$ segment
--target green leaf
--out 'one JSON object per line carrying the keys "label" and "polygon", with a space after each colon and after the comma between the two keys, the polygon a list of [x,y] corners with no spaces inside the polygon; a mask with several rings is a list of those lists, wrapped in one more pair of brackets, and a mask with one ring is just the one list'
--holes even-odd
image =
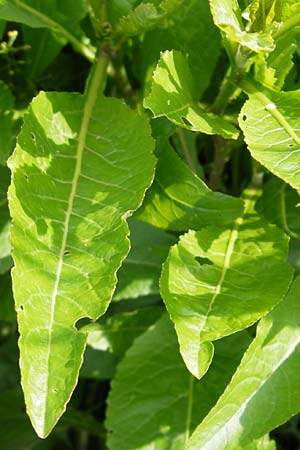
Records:
{"label": "green leaf", "polygon": [[206,378],[198,382],[187,371],[178,353],[176,336],[167,315],[163,315],[161,319],[142,335],[136,339],[119,365],[108,399],[107,424],[108,432],[108,449],[113,450],[145,450],[151,448],[157,450],[178,450],[183,448],[186,440],[200,418],[205,416],[217,399],[230,379],[232,373],[250,339],[247,333],[242,333],[219,342],[216,348],[216,358]]}
{"label": "green leaf", "polygon": [[146,76],[150,75],[150,69],[157,64],[161,51],[170,50],[181,50],[183,54],[188,55],[188,60],[191,72],[196,82],[197,98],[201,97],[211,81],[213,72],[220,53],[220,38],[218,30],[213,23],[208,3],[209,2],[196,0],[189,0],[183,2],[181,6],[170,17],[168,24],[168,28],[150,31],[146,34],[141,46],[139,59],[142,63],[138,65],[137,69],[142,72],[142,82]]}
{"label": "green leaf", "polygon": [[[276,450],[276,445],[275,441],[270,439],[268,435],[267,435],[253,442],[245,447],[243,447],[243,450]],[[237,450],[239,449],[234,449]]]}
{"label": "green leaf", "polygon": [[95,49],[85,42],[86,39],[82,33],[78,22],[87,14],[87,4],[85,0],[65,0],[62,2],[55,0],[43,0],[42,2],[35,0],[0,0],[0,18],[10,21],[19,22],[33,28],[48,28],[62,36],[66,42],[69,42],[88,59],[92,61],[95,56]]}
{"label": "green leaf", "polygon": [[259,82],[270,88],[274,88],[280,90],[283,86],[287,76],[293,67],[293,56],[296,49],[295,38],[295,32],[291,33],[288,33],[279,38],[275,41],[276,47],[269,55],[262,54],[258,54],[255,59],[255,79]]}
{"label": "green leaf", "polygon": [[11,277],[9,273],[5,273],[4,275],[0,275],[0,320],[3,320],[7,322],[15,322],[16,318],[16,314],[14,308],[14,303],[12,291]]}
{"label": "green leaf", "polygon": [[[2,391],[15,387],[19,385],[20,378],[18,362],[18,354],[17,339],[14,333],[9,336],[4,336],[4,342],[1,342],[0,351],[0,386],[1,398],[0,411],[3,404],[2,395]],[[3,326],[1,331],[3,332]],[[2,428],[0,425],[0,431]],[[2,301],[1,297],[0,301]],[[0,337],[3,338],[3,336]]]}
{"label": "green leaf", "polygon": [[135,338],[144,332],[158,319],[162,312],[162,307],[154,306],[156,307],[147,307],[131,312],[122,313],[109,316],[106,315],[96,323],[84,327],[83,330],[88,332],[87,343],[88,347],[85,355],[84,362],[81,372],[81,376],[92,378],[104,379],[111,378],[114,374],[116,366],[123,356],[125,352],[131,345]]}
{"label": "green leaf", "polygon": [[101,427],[95,419],[87,413],[84,413],[73,408],[70,408],[62,420],[57,430],[57,435],[52,436],[42,442],[35,434],[25,413],[21,389],[19,388],[7,389],[1,393],[0,418],[0,437],[1,445],[7,450],[40,450],[58,448],[63,448],[58,445],[62,445],[62,441],[55,439],[62,431],[66,431],[68,427],[71,427],[86,431],[91,432],[95,435],[99,434]]}
{"label": "green leaf", "polygon": [[0,80],[0,165],[6,165],[6,161],[9,155],[12,150],[13,144],[12,121],[13,115],[13,111],[15,100],[9,88]]}
{"label": "green leaf", "polygon": [[217,192],[211,191],[201,179],[196,176],[176,154],[169,144],[167,140],[159,139],[157,143],[156,155],[158,156],[158,161],[155,178],[153,184],[147,193],[142,206],[137,213],[136,216],[158,227],[172,230],[185,231],[192,229],[199,229],[207,225],[211,225],[217,223],[221,225],[226,225],[231,224],[241,213],[243,209],[243,201]]}
{"label": "green leaf", "polygon": [[26,44],[30,46],[30,49],[26,52],[27,66],[27,70],[28,76],[32,79],[37,79],[44,71],[48,65],[52,63],[61,50],[65,43],[65,40],[54,34],[48,29],[33,29],[26,26],[22,26],[22,33]]}
{"label": "green leaf", "polygon": [[299,326],[300,320],[299,295],[300,291],[300,278],[297,278],[288,295],[276,308],[263,319],[258,326],[256,338],[250,346],[229,385],[215,406],[193,434],[187,446],[187,450],[222,450],[236,448],[243,448],[253,439],[258,438],[287,420],[300,410],[300,382],[299,378],[300,362],[300,356],[298,347],[300,340]]}
{"label": "green leaf", "polygon": [[249,326],[269,311],[282,299],[290,284],[293,272],[292,268],[285,262],[288,251],[288,239],[282,230],[266,222],[252,211],[251,191],[247,200],[244,214],[237,218],[233,226],[224,228],[212,226],[199,231],[191,231],[180,238],[179,244],[172,247],[168,258],[163,267],[160,284],[161,293],[177,332],[182,356],[190,372],[199,379],[205,374],[213,357],[214,348],[212,342]]}
{"label": "green leaf", "polygon": [[299,135],[300,123],[299,115],[300,109],[300,91],[286,92],[275,92],[264,88],[263,92],[258,91],[252,84],[245,82],[241,84],[250,98],[244,105],[239,116],[239,124],[244,133],[247,144],[252,156],[269,170],[273,173],[296,189],[300,191],[300,170],[299,166],[300,156],[300,133]]}
{"label": "green leaf", "polygon": [[123,299],[134,298],[155,294],[159,294],[159,288],[158,283],[162,265],[168,255],[169,247],[175,243],[176,239],[170,234],[137,220],[132,219],[129,221],[130,233],[131,249],[118,274],[118,283],[116,291],[113,298],[115,302]]}
{"label": "green leaf", "polygon": [[237,0],[209,0],[214,22],[221,30],[229,41],[240,44],[250,50],[256,52],[268,52],[272,51],[274,47],[273,40],[270,34],[262,32],[249,32],[245,31],[242,21],[241,11]]}
{"label": "green leaf", "polygon": [[94,320],[106,311],[116,283],[116,272],[129,251],[128,228],[125,220],[141,203],[145,190],[152,181],[155,159],[152,154],[153,146],[149,125],[143,116],[139,116],[119,100],[97,95],[104,69],[103,62],[99,57],[87,94],[51,93],[41,92],[33,101],[25,117],[22,131],[18,139],[16,151],[9,161],[13,176],[9,193],[11,214],[13,221],[11,236],[15,266],[13,273],[14,294],[19,321],[22,382],[29,416],[38,434],[43,437],[47,436],[63,412],[76,383],[86,340],[86,333],[77,330],[75,324],[80,318],[88,317]]}
{"label": "green leaf", "polygon": [[8,168],[0,166],[0,181],[1,179],[0,188],[0,275],[5,273],[10,269],[12,265],[11,252],[11,246],[9,240],[9,233],[10,225],[9,212],[7,202],[7,191],[10,181],[10,172]]}
{"label": "green leaf", "polygon": [[152,111],[155,117],[165,116],[177,125],[184,128],[195,131],[200,131],[207,134],[219,134],[227,139],[236,139],[238,136],[238,132],[235,127],[224,119],[206,111],[197,103],[197,89],[185,57],[179,51],[164,51],[154,73],[151,93],[144,99],[144,106]]}
{"label": "green leaf", "polygon": [[137,6],[126,16],[121,18],[118,27],[119,32],[123,34],[127,34],[131,36],[136,35],[153,28],[163,25],[163,21],[177,9],[181,7],[183,0],[160,0],[155,2],[142,2]]}
{"label": "green leaf", "polygon": [[263,194],[257,205],[257,209],[260,214],[265,216],[267,220],[283,228],[291,237],[300,238],[300,206],[299,208],[300,197],[298,193],[288,185],[275,177],[273,177],[263,185]]}
{"label": "green leaf", "polygon": [[2,39],[5,29],[6,25],[6,21],[0,20],[0,39]]}

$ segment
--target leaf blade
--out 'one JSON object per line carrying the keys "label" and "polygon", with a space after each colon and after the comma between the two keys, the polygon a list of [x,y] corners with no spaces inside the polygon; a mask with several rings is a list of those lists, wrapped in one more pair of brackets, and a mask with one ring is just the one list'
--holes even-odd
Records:
{"label": "leaf blade", "polygon": [[[243,448],[254,438],[258,438],[288,419],[299,410],[300,386],[296,375],[299,371],[300,361],[299,352],[295,350],[299,342],[299,300],[300,278],[298,277],[285,299],[268,315],[259,324],[256,337],[245,354],[240,365],[227,388],[217,404],[195,431],[187,446],[187,450],[208,450],[217,448],[221,450],[229,449],[233,447]],[[272,409],[267,400],[273,392]]]}
{"label": "leaf blade", "polygon": [[[146,189],[152,181],[154,168],[153,145],[148,124],[143,117],[138,116],[118,100],[97,96],[103,67],[100,57],[86,97],[76,94],[42,93],[34,100],[26,117],[15,154],[9,160],[14,177],[9,192],[9,201],[13,224],[11,232],[15,265],[13,272],[14,293],[21,337],[20,341],[22,382],[29,415],[38,434],[43,437],[47,436],[63,412],[76,384],[86,341],[86,334],[76,329],[75,324],[82,317],[96,318],[105,312],[116,284],[116,272],[129,249],[128,228],[125,219],[140,203]],[[22,280],[24,271],[27,275],[26,286]],[[140,130],[136,135],[135,127]],[[128,148],[131,152],[128,159]]]}

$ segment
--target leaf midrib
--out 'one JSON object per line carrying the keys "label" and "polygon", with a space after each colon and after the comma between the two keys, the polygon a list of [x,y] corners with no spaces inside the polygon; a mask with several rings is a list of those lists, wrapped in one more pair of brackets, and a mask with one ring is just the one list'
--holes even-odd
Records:
{"label": "leaf midrib", "polygon": [[53,330],[55,314],[56,302],[63,264],[64,253],[66,248],[67,241],[69,230],[69,226],[73,208],[74,199],[77,191],[78,181],[81,171],[83,154],[90,121],[93,109],[97,99],[97,95],[102,81],[105,75],[106,67],[103,58],[99,57],[96,64],[94,75],[91,81],[90,87],[86,95],[86,100],[83,112],[78,141],[76,152],[76,164],[74,174],[72,181],[71,190],[65,215],[62,240],[59,255],[53,290],[51,298],[51,305],[48,337],[49,336],[46,360],[47,373],[46,386],[45,392],[46,396],[44,410],[44,417],[43,424],[45,428],[47,409],[47,400],[49,389],[49,366],[51,351],[51,347]]}
{"label": "leaf midrib", "polygon": [[209,304],[207,310],[204,321],[200,329],[199,334],[199,339],[201,342],[201,336],[204,330],[209,316],[211,312],[216,299],[221,292],[222,286],[226,276],[227,271],[230,267],[230,263],[236,241],[238,237],[240,227],[242,225],[251,203],[251,198],[248,198],[245,202],[245,207],[241,216],[240,216],[235,220],[234,225],[230,233],[228,243],[224,257],[224,262],[221,273],[219,281],[215,288],[215,291]]}

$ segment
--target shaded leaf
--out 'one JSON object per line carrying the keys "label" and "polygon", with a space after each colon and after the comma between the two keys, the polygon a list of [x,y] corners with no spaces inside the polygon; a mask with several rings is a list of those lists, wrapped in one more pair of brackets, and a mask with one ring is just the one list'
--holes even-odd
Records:
{"label": "shaded leaf", "polygon": [[22,26],[22,32],[25,41],[31,48],[26,52],[27,66],[27,73],[30,78],[35,79],[39,77],[44,71],[54,60],[65,44],[65,40],[54,34],[48,29],[33,29],[26,26]]}
{"label": "shaded leaf", "polygon": [[97,95],[103,68],[99,58],[87,95],[42,92],[33,101],[26,115],[22,131],[19,137],[16,151],[9,161],[14,178],[9,192],[11,213],[13,220],[11,234],[15,267],[13,271],[14,294],[19,321],[22,382],[28,413],[38,434],[44,437],[49,433],[63,412],[76,383],[87,336],[76,329],[75,324],[80,318],[88,317],[94,320],[106,311],[116,283],[116,272],[129,249],[128,228],[125,220],[141,203],[145,190],[151,184],[154,169],[153,142],[150,136],[150,129],[144,117],[139,116],[119,100]]}
{"label": "shaded leaf", "polygon": [[0,166],[0,274],[4,274],[6,272],[10,269],[12,265],[11,252],[11,246],[9,240],[9,232],[10,224],[8,207],[7,202],[7,191],[10,181],[10,172],[8,168]]}
{"label": "shaded leaf", "polygon": [[108,439],[108,449],[113,450],[145,450],[151,448],[157,450],[178,450],[183,448],[184,444],[200,417],[204,417],[216,400],[228,382],[250,339],[246,333],[242,333],[219,342],[216,348],[216,358],[206,377],[200,382],[196,381],[187,371],[178,353],[176,336],[167,315],[163,315],[161,319],[142,335],[136,339],[118,367],[108,399],[107,426],[109,432]]}
{"label": "shaded leaf", "polygon": [[[0,80],[0,165],[6,165],[6,161],[9,155],[12,150],[13,144],[13,130],[12,132],[13,124],[13,109],[15,100],[9,88]],[[0,179],[0,183],[2,183],[2,179]]]}
{"label": "shaded leaf", "polygon": [[81,372],[81,376],[92,378],[109,379],[114,375],[116,366],[132,343],[134,339],[147,330],[159,317],[164,309],[157,307],[147,307],[131,312],[117,314],[110,316],[106,315],[96,323],[87,326],[83,329],[88,333],[87,342],[88,347],[85,354],[84,363]]}
{"label": "shaded leaf", "polygon": [[79,25],[80,20],[87,14],[87,4],[85,0],[65,0],[61,2],[57,0],[43,0],[42,2],[34,0],[0,0],[0,18],[10,21],[19,22],[33,28],[48,28],[62,36],[65,40],[65,42],[69,42],[80,52],[90,60],[94,59],[95,52],[93,47],[86,43],[86,39],[83,34]]}
{"label": "shaded leaf", "polygon": [[[1,445],[7,450],[15,450],[16,448],[21,450],[46,449],[50,450],[56,447],[55,442],[58,446],[62,443],[57,440],[55,435],[54,435],[43,441],[38,438],[34,432],[26,415],[24,409],[22,393],[19,387],[1,392],[0,417],[0,435]],[[57,435],[69,427],[75,427],[80,430],[91,432],[96,436],[101,431],[101,427],[95,419],[87,413],[84,413],[73,408],[70,408],[57,428]]]}
{"label": "shaded leaf", "polygon": [[176,154],[167,141],[160,139],[157,143],[156,155],[158,156],[158,161],[155,178],[153,184],[147,193],[142,206],[136,214],[136,216],[158,227],[172,230],[185,231],[189,229],[199,229],[207,225],[211,225],[216,223],[227,225],[232,223],[241,213],[243,208],[243,201],[217,192],[211,191],[201,179],[196,176]]}
{"label": "shaded leaf", "polygon": [[298,206],[300,202],[300,197],[298,193],[288,185],[275,177],[273,177],[263,185],[263,193],[261,198],[258,202],[257,207],[258,212],[266,217],[266,219],[272,223],[274,223],[284,229],[291,237],[300,238],[300,207]]}
{"label": "shaded leaf", "polygon": [[176,239],[170,234],[137,220],[132,219],[129,221],[130,233],[131,249],[118,274],[118,284],[113,298],[114,302],[124,299],[150,295],[159,294],[159,288],[158,283],[162,265],[168,255],[169,247],[176,242]]}
{"label": "shaded leaf", "polygon": [[300,125],[300,120],[297,111],[300,111],[300,91],[286,92],[277,92],[265,89],[262,93],[246,81],[243,86],[249,97],[243,107],[239,116],[239,124],[244,133],[247,144],[252,156],[269,170],[273,173],[296,189],[300,190],[300,170],[299,166],[300,156],[300,137],[299,133]]}
{"label": "shaded leaf", "polygon": [[200,131],[207,134],[219,134],[227,139],[236,139],[238,136],[238,132],[235,127],[224,119],[206,111],[197,103],[197,90],[187,62],[184,56],[179,51],[165,51],[161,56],[160,60],[153,75],[153,80],[151,92],[144,100],[144,106],[152,111],[155,117],[165,116],[177,125],[184,128],[194,131]]}
{"label": "shaded leaf", "polygon": [[186,448],[190,450],[216,450],[222,450],[236,448],[243,448],[253,439],[258,438],[287,420],[300,410],[300,383],[299,379],[300,357],[298,346],[300,339],[299,327],[300,321],[299,293],[300,289],[300,278],[297,278],[286,298],[258,324],[257,335],[242,360],[241,364],[234,375],[229,385],[215,407],[210,412],[191,437]]}
{"label": "shaded leaf", "polygon": [[291,281],[293,270],[285,261],[288,253],[288,239],[282,230],[266,222],[252,211],[252,200],[249,193],[247,198],[245,211],[230,228],[212,226],[199,231],[191,231],[180,238],[179,244],[172,247],[168,258],[163,267],[160,284],[161,293],[177,332],[182,356],[190,372],[199,379],[207,370],[213,357],[214,348],[212,342],[222,337],[236,332],[251,325],[273,308],[283,297],[287,290]]}
{"label": "shaded leaf", "polygon": [[157,64],[161,51],[170,50],[181,50],[183,54],[187,55],[190,69],[193,76],[197,81],[196,85],[197,97],[200,98],[211,81],[213,71],[220,53],[220,38],[218,30],[213,23],[208,3],[207,1],[190,0],[184,2],[171,16],[166,29],[154,30],[146,33],[141,46],[140,55],[141,62],[136,69],[142,72],[142,81],[144,81],[146,75],[150,75],[150,69]]}

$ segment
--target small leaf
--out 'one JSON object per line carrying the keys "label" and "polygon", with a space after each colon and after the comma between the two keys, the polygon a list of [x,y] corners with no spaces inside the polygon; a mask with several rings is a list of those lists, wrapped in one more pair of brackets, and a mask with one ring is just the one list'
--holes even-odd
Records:
{"label": "small leaf", "polygon": [[245,31],[242,21],[241,11],[237,0],[209,0],[214,21],[217,26],[225,33],[226,37],[229,41],[235,42],[255,52],[268,52],[272,51],[274,47],[273,40],[270,34],[262,32],[257,32],[259,33]]}
{"label": "small leaf", "polygon": [[286,92],[275,92],[264,88],[263,92],[258,91],[250,83],[246,82],[243,86],[249,97],[242,109],[239,118],[239,124],[244,133],[247,144],[252,156],[269,170],[273,173],[296,189],[300,191],[300,169],[299,165],[300,157],[300,120],[299,116],[300,110],[300,91]]}
{"label": "small leaf", "polygon": [[300,410],[300,382],[299,378],[300,364],[300,356],[298,347],[300,340],[300,335],[299,331],[300,319],[299,296],[300,292],[300,278],[298,277],[287,296],[273,311],[263,318],[258,326],[256,337],[250,346],[229,385],[215,407],[210,412],[193,434],[186,447],[187,450],[229,450],[237,448],[244,448],[253,439],[257,439],[287,420]]}
{"label": "small leaf", "polygon": [[86,95],[63,93],[40,93],[33,101],[25,117],[23,129],[19,137],[16,151],[9,161],[13,176],[9,193],[11,214],[13,219],[11,234],[15,267],[13,271],[14,294],[19,321],[22,382],[28,413],[38,434],[43,437],[47,436],[63,412],[76,383],[86,340],[86,334],[76,329],[75,324],[80,318],[88,317],[94,320],[106,311],[116,284],[116,272],[129,249],[128,228],[125,220],[141,203],[145,190],[152,181],[155,159],[152,154],[153,142],[150,136],[150,129],[144,117],[139,116],[119,100],[97,95],[98,81],[102,68],[98,64]]}
{"label": "small leaf", "polygon": [[136,35],[153,28],[160,26],[165,19],[177,9],[181,7],[183,0],[159,0],[161,1],[149,2],[142,2],[131,11],[128,15],[121,18],[118,27],[119,32],[123,34],[127,34],[131,36]]}
{"label": "small leaf", "polygon": [[164,314],[161,319],[135,340],[118,367],[108,399],[108,405],[106,425],[108,429],[108,449],[113,450],[136,450],[157,449],[172,450],[183,449],[184,445],[195,425],[210,409],[230,379],[232,373],[250,340],[248,333],[241,333],[219,342],[216,347],[216,355],[215,360],[206,378],[198,382],[187,371],[178,353],[176,336],[169,318]]}
{"label": "small leaf", "polygon": [[155,226],[171,230],[186,231],[190,229],[199,229],[204,226],[213,224],[226,225],[231,224],[241,213],[243,209],[243,204],[242,200],[220,193],[211,191],[201,179],[196,176],[176,154],[166,139],[158,139],[156,154],[158,157],[158,161],[155,178],[153,184],[147,193],[142,206],[135,216],[150,223]]}
{"label": "small leaf", "polygon": [[[189,370],[199,379],[206,373],[213,356],[213,341],[247,327],[254,323],[269,311],[282,299],[290,284],[293,272],[292,268],[285,262],[288,251],[288,239],[283,231],[267,223],[252,211],[252,200],[250,196],[246,201],[245,213],[237,219],[232,227],[208,227],[200,231],[192,231],[182,236],[178,244],[171,248],[169,256],[163,267],[160,284],[162,296],[177,332],[183,358]],[[210,263],[199,261],[198,257],[208,259]]]}
{"label": "small leaf", "polygon": [[177,51],[164,51],[154,73],[151,93],[144,101],[144,106],[152,111],[155,117],[166,116],[170,120],[179,126],[194,131],[200,131],[207,134],[219,134],[226,139],[236,139],[238,136],[238,132],[235,127],[224,119],[206,111],[197,103],[197,90],[187,62],[183,55]]}

